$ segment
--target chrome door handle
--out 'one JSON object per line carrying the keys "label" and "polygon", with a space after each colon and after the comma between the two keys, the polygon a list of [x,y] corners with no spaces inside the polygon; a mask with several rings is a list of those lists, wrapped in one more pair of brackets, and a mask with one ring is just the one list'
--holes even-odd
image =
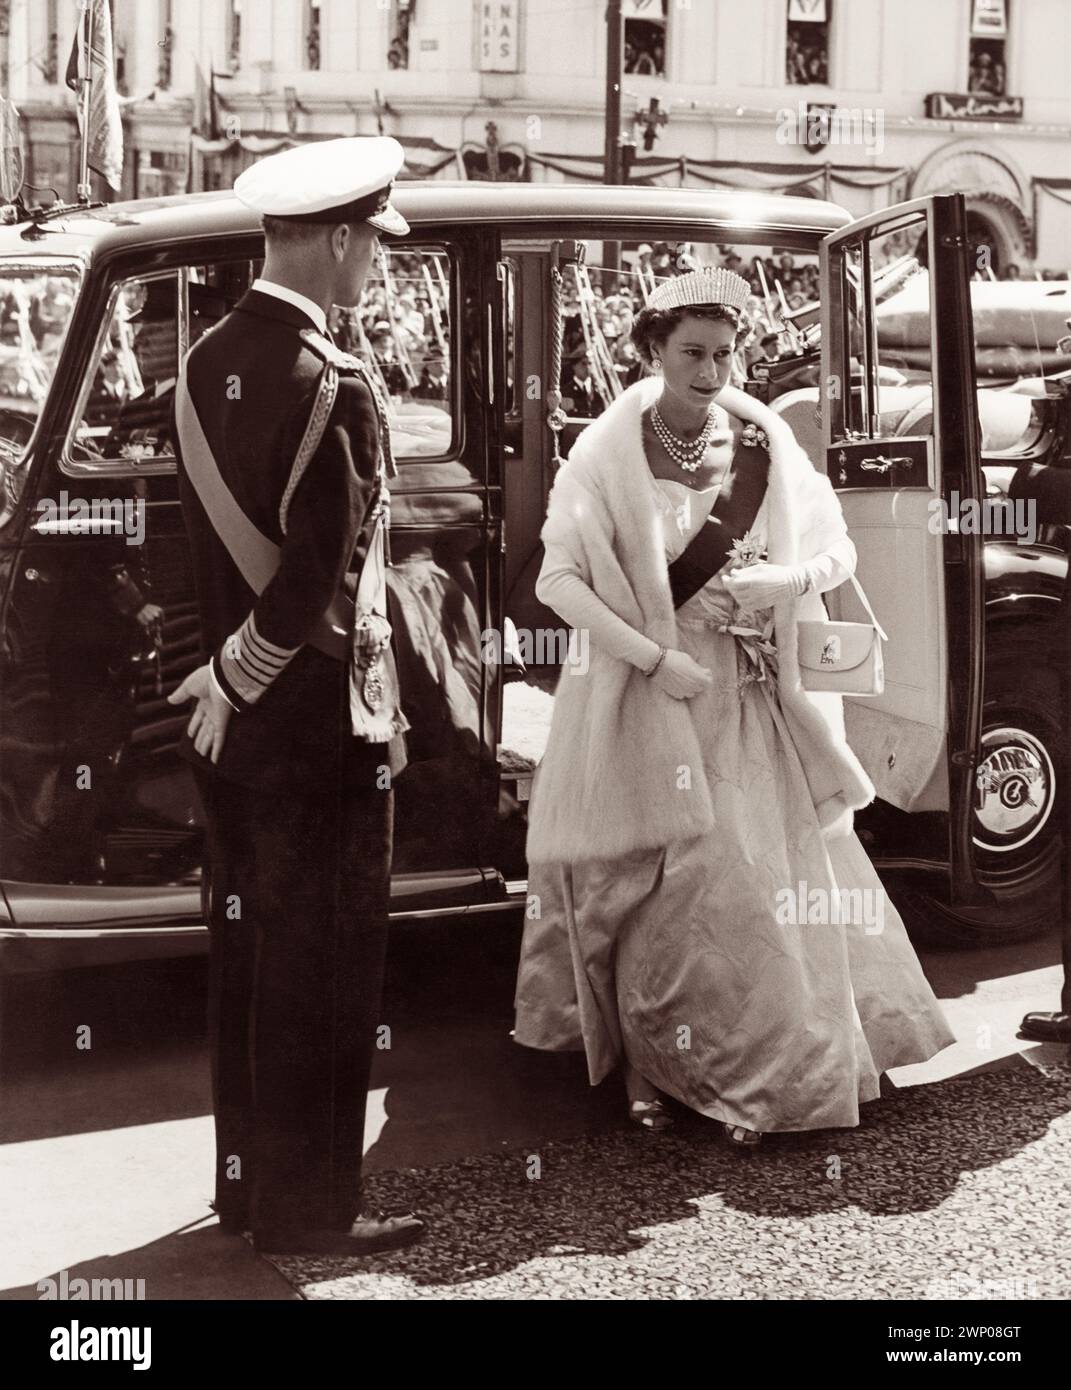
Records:
{"label": "chrome door handle", "polygon": [[888,457],[881,455],[870,458],[866,458],[861,461],[860,466],[861,470],[878,472],[883,474],[896,465],[900,465],[910,468],[915,460],[910,456],[900,456]]}

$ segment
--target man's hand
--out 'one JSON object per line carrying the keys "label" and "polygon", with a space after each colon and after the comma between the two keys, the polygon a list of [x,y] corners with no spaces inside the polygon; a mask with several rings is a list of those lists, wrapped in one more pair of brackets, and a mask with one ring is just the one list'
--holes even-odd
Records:
{"label": "man's hand", "polygon": [[205,664],[190,673],[175,691],[167,697],[169,703],[177,705],[193,698],[197,702],[186,731],[193,741],[196,751],[216,763],[222,748],[227,728],[233,709],[218,689],[212,678],[210,664]]}
{"label": "man's hand", "polygon": [[153,603],[145,603],[134,616],[141,629],[149,635],[155,637],[160,627],[163,617],[163,608]]}

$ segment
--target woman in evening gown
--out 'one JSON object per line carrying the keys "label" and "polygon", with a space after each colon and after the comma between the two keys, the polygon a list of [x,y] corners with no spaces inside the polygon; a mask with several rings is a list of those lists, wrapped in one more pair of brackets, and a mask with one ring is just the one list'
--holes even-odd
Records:
{"label": "woman in evening gown", "polygon": [[[657,289],[632,329],[637,349],[654,374],[630,387],[579,439],[551,494],[537,595],[589,640],[589,666],[567,665],[559,681],[550,738],[531,793],[529,911],[518,974],[515,1039],[533,1048],[585,1050],[592,1085],[623,1063],[630,1120],[651,1131],[671,1125],[665,1095],[721,1123],[733,1144],[753,1145],[764,1133],[857,1125],[860,1103],[877,1098],[881,1071],[927,1059],[954,1040],[902,925],[852,827],[852,812],[872,800],[873,786],[844,739],[840,698],[803,693],[795,660],[796,617],[825,617],[819,594],[848,579],[856,559],[834,491],[800,451],[787,425],[765,406],[727,385],[749,288],[733,272],[703,270],[679,277]],[[691,542],[716,534],[696,572]]]}

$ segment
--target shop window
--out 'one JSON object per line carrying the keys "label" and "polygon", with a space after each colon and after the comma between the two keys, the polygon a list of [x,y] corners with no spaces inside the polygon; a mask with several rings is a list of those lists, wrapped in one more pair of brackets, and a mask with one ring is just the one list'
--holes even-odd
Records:
{"label": "shop window", "polygon": [[172,79],[172,58],[174,39],[172,0],[159,0],[159,55],[157,81],[158,88],[165,91],[170,88]]}
{"label": "shop window", "polygon": [[1007,7],[1006,0],[974,0],[972,11],[972,24],[969,48],[968,91],[972,94],[998,96],[1006,96],[1006,69]]}
{"label": "shop window", "polygon": [[238,71],[241,65],[242,21],[242,0],[229,0],[227,19],[227,62],[230,72]]}
{"label": "shop window", "polygon": [[319,70],[321,66],[322,14],[321,0],[305,0],[304,7],[304,66],[310,70]]}
{"label": "shop window", "polygon": [[829,55],[832,0],[788,0],[786,42],[786,79],[788,83],[798,85],[829,85]]}
{"label": "shop window", "polygon": [[58,0],[47,0],[46,11],[46,20],[47,32],[45,61],[42,69],[45,82],[49,84],[56,84],[59,80],[59,45]]}
{"label": "shop window", "polygon": [[667,0],[624,0],[623,64],[625,74],[632,74],[665,77]]}
{"label": "shop window", "polygon": [[185,147],[181,149],[143,149],[139,151],[136,172],[136,196],[140,198],[181,195],[187,191],[189,160],[189,148]]}
{"label": "shop window", "polygon": [[416,0],[391,0],[390,10],[387,58],[388,67],[392,69],[407,69],[409,65],[409,34],[414,15]]}

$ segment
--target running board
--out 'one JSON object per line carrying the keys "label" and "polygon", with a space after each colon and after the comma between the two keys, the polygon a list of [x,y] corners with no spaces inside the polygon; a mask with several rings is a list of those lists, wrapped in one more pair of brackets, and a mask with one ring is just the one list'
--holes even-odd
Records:
{"label": "running board", "polygon": [[[6,881],[0,887],[0,940],[45,941],[142,938],[159,941],[164,937],[185,938],[208,934],[202,915],[200,885],[140,886],[67,885]],[[391,881],[390,920],[411,920],[502,911],[525,905],[528,880],[505,880],[498,871],[487,867],[453,871],[398,874]]]}

